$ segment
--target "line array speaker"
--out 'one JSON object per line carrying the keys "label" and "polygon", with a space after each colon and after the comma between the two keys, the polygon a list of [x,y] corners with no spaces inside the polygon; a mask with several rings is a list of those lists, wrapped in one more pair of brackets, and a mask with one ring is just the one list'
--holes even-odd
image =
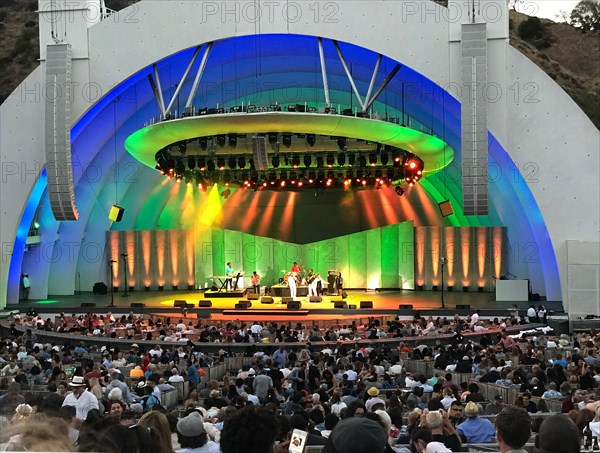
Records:
{"label": "line array speaker", "polygon": [[373,302],[371,301],[360,301],[360,308],[363,309],[372,309],[373,307]]}
{"label": "line array speaker", "polygon": [[322,302],[322,297],[320,296],[311,296],[310,295],[309,300],[311,303],[315,303]]}
{"label": "line array speaker", "polygon": [[274,297],[268,296],[263,296],[261,299],[261,303],[264,304],[272,304],[274,303],[273,298]]}
{"label": "line array speaker", "polygon": [[212,301],[203,299],[204,300],[199,300],[198,307],[201,308],[208,308],[212,307]]}
{"label": "line array speaker", "polygon": [[187,305],[187,301],[185,300],[174,300],[173,305],[175,307],[179,307],[179,308],[183,307]]}

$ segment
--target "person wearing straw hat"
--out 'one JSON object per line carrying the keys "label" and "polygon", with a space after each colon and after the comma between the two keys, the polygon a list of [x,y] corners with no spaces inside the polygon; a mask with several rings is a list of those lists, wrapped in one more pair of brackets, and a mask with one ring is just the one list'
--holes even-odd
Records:
{"label": "person wearing straw hat", "polygon": [[74,376],[69,384],[68,384],[72,391],[66,396],[62,406],[74,406],[76,409],[76,418],[81,422],[85,420],[89,411],[93,409],[99,410],[98,400],[94,395],[87,390],[85,381],[82,376]]}
{"label": "person wearing straw hat", "polygon": [[366,393],[368,394],[369,398],[365,403],[366,410],[370,412],[373,411],[373,407],[376,405],[381,404],[383,405],[383,409],[385,410],[385,401],[379,397],[380,392],[378,388],[373,386],[368,389]]}

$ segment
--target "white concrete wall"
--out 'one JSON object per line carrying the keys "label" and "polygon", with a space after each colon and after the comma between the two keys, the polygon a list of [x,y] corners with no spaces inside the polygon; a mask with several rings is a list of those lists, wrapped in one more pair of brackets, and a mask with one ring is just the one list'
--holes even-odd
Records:
{"label": "white concrete wall", "polygon": [[[178,2],[149,0],[138,3],[89,29],[89,68],[74,69],[74,76],[81,85],[91,84],[103,94],[141,69],[180,50],[209,41],[259,33],[288,33],[320,36],[352,43],[381,53],[405,64],[444,87],[460,82],[460,62],[454,33],[467,18],[461,2],[451,1],[448,11],[428,0],[413,2],[378,1],[351,1],[316,3],[300,2],[273,2],[265,6],[260,21],[254,20],[254,2]],[[565,251],[567,239],[597,241],[599,221],[598,182],[598,150],[600,139],[598,131],[569,97],[537,67],[506,44],[508,18],[504,0],[481,1],[482,9],[491,19],[493,11],[499,11],[500,17],[490,24],[490,54],[491,67],[489,81],[501,84],[503,96],[490,110],[489,127],[516,162],[535,161],[540,167],[539,182],[529,184],[542,211],[558,255],[563,281],[566,268]],[[42,104],[32,99],[20,100],[21,86],[0,108],[0,143],[2,156],[1,233],[3,250],[0,288],[6,288],[9,259],[5,251],[12,245],[25,201],[35,181],[35,176],[9,176],[4,168],[17,157],[22,164],[31,167],[33,162],[43,162]],[[525,103],[526,92],[515,98],[509,88],[516,82],[537,84],[542,103]],[[90,106],[82,91],[76,91],[72,117],[74,121]],[[23,84],[42,83],[39,68]],[[4,289],[0,293],[0,307],[6,303],[6,295]],[[73,286],[73,274],[64,277],[69,287]],[[569,165],[563,163],[567,152]]]}

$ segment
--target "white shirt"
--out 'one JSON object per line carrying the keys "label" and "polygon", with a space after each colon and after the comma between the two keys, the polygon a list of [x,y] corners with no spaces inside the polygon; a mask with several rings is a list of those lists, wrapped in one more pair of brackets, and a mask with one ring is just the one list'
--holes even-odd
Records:
{"label": "white shirt", "polygon": [[471,317],[470,325],[476,324],[479,320],[479,315],[476,313],[474,313]]}
{"label": "white shirt", "polygon": [[357,373],[353,370],[347,370],[343,373],[346,374],[348,377],[348,381],[356,381],[357,379]]}
{"label": "white shirt", "polygon": [[527,310],[527,316],[533,318],[537,317],[536,316],[536,313],[535,308],[531,307]]}
{"label": "white shirt", "polygon": [[177,453],[220,453],[220,447],[218,443],[209,440],[206,444],[201,447],[195,448],[185,448],[177,450]]}
{"label": "white shirt", "polygon": [[76,409],[76,418],[80,420],[85,420],[90,409],[99,409],[98,401],[96,397],[91,393],[89,391],[85,390],[78,399],[74,393],[70,393],[66,396],[62,406],[74,406]]}
{"label": "white shirt", "polygon": [[172,375],[169,379],[168,381],[172,383],[177,382],[184,382],[184,380],[183,376],[179,375]]}

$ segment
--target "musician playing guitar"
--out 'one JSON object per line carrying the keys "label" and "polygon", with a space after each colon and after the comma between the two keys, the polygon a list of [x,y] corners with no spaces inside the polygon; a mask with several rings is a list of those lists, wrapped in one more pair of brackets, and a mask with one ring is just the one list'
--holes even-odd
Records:
{"label": "musician playing guitar", "polygon": [[315,274],[312,268],[309,271],[307,276],[308,292],[309,297],[312,296],[317,296],[317,286],[319,279],[319,274]]}

